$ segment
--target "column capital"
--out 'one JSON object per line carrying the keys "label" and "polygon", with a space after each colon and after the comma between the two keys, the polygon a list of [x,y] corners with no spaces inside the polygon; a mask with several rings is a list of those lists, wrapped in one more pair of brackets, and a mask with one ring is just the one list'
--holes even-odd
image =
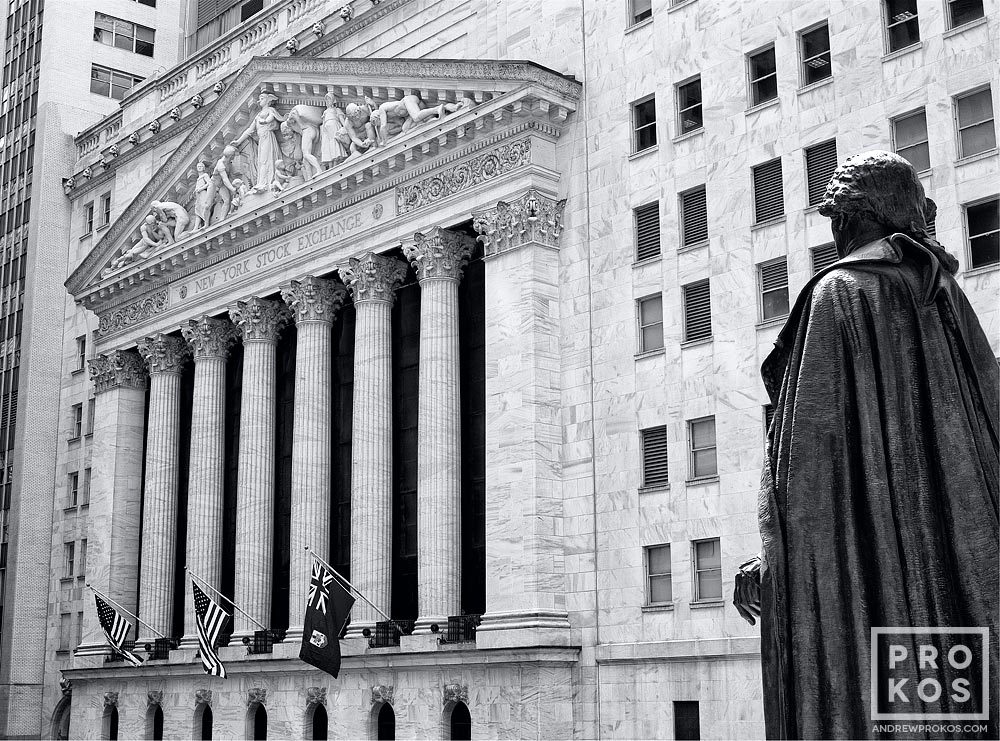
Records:
{"label": "column capital", "polygon": [[280,329],[291,321],[291,313],[287,306],[279,301],[265,300],[257,297],[253,297],[245,301],[239,301],[228,309],[230,317],[241,332],[244,342],[253,341],[276,342]]}
{"label": "column capital", "polygon": [[97,393],[119,388],[128,388],[145,389],[147,382],[147,374],[145,364],[137,352],[133,350],[116,350],[100,355],[89,361],[89,371]]}
{"label": "column capital", "polygon": [[347,296],[344,286],[331,280],[322,279],[312,276],[307,276],[300,281],[292,280],[289,286],[281,290],[282,300],[290,307],[295,322],[323,322],[332,323],[338,310]]}
{"label": "column capital", "polygon": [[479,234],[478,240],[483,243],[487,257],[533,242],[558,249],[558,242],[563,226],[562,220],[566,200],[555,200],[532,188],[518,199],[509,202],[500,200],[495,208],[473,213],[473,227]]}
{"label": "column capital", "polygon": [[238,336],[238,330],[232,323],[224,319],[204,316],[199,319],[192,319],[185,325],[181,327],[181,331],[188,344],[192,347],[195,360],[210,358],[227,358],[231,346]]}
{"label": "column capital", "polygon": [[449,279],[460,281],[462,276],[462,270],[471,255],[474,241],[471,237],[439,227],[434,227],[426,233],[415,233],[412,244],[403,244],[404,255],[413,265],[419,281],[437,278]]}
{"label": "column capital", "polygon": [[138,340],[138,351],[149,367],[150,374],[164,374],[168,373],[179,374],[191,353],[190,346],[181,338],[160,333],[155,335]]}
{"label": "column capital", "polygon": [[355,303],[367,301],[384,301],[392,304],[394,297],[394,289],[405,277],[407,269],[406,264],[399,259],[375,254],[370,252],[359,258],[350,258],[348,264],[341,266],[339,271]]}

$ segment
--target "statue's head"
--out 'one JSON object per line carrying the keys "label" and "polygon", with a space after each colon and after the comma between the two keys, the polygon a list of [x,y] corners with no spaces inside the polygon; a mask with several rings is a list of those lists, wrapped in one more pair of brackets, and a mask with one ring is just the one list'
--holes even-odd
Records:
{"label": "statue's head", "polygon": [[327,102],[328,107],[336,107],[338,103],[336,95],[332,92],[327,92],[324,96]]}
{"label": "statue's head", "polygon": [[151,226],[156,225],[157,221],[156,217],[152,214],[148,214],[144,220],[146,224]]}
{"label": "statue's head", "polygon": [[206,171],[206,164],[202,161],[198,161],[196,164],[196,170],[198,173],[202,173]]}
{"label": "statue's head", "polygon": [[279,99],[271,92],[262,90],[258,98],[259,105],[262,109],[271,106]]}
{"label": "statue's head", "polygon": [[353,123],[358,125],[362,125],[368,122],[370,118],[369,110],[367,108],[356,103],[351,103],[346,106],[345,113],[346,117]]}
{"label": "statue's head", "polygon": [[237,151],[236,147],[232,145],[227,145],[223,150],[222,154],[224,158],[231,159],[236,155]]}
{"label": "statue's head", "polygon": [[925,196],[923,188],[912,165],[899,155],[883,151],[871,151],[850,156],[835,170],[818,211],[833,220],[836,233],[838,225],[858,217],[863,217],[882,225],[894,232],[901,232],[912,235],[925,233],[928,222],[933,220],[936,210],[935,204]]}
{"label": "statue's head", "polygon": [[162,202],[155,200],[151,202],[151,208],[156,209],[160,209],[162,206]]}

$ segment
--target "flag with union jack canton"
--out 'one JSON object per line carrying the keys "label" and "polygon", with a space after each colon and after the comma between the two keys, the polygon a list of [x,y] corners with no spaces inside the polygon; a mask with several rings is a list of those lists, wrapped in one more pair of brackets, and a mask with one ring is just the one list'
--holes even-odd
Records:
{"label": "flag with union jack canton", "polygon": [[339,637],[355,600],[345,589],[326,566],[314,558],[299,658],[337,678],[341,663]]}
{"label": "flag with union jack canton", "polygon": [[221,632],[227,621],[231,616],[201,590],[192,578],[191,582],[196,616],[196,625],[200,656],[205,672],[210,675],[226,678],[227,673],[215,649],[215,645]]}
{"label": "flag with union jack canton", "polygon": [[124,647],[124,643],[131,628],[131,624],[116,610],[110,606],[95,593],[96,604],[99,620],[111,646],[132,665],[137,667],[144,661]]}

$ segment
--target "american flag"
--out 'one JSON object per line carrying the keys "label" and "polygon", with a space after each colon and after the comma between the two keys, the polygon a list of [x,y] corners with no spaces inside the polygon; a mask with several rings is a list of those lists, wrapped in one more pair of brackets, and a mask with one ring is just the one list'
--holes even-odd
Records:
{"label": "american flag", "polygon": [[96,605],[100,623],[112,647],[126,659],[132,665],[138,667],[143,660],[127,649],[123,647],[124,642],[132,625],[120,614],[103,600],[99,595],[95,594]]}
{"label": "american flag", "polygon": [[192,579],[192,589],[196,614],[196,623],[200,655],[203,666],[206,673],[214,676],[227,677],[225,669],[214,648],[215,644],[222,629],[230,615],[204,593]]}

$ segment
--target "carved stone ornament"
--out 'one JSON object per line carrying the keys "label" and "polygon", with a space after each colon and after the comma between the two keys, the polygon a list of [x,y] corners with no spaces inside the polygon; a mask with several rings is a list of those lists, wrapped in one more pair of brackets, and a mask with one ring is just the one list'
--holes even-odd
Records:
{"label": "carved stone ornament", "polygon": [[198,109],[203,106],[204,102],[204,97],[200,94],[196,94],[191,98],[190,103],[193,108]]}
{"label": "carved stone ornament", "polygon": [[353,17],[354,13],[353,7],[350,5],[345,5],[340,8],[339,13],[340,17],[346,22],[350,21]]}
{"label": "carved stone ornament", "polygon": [[320,21],[318,21],[312,25],[312,33],[319,37],[323,36],[325,33],[325,25]]}
{"label": "carved stone ornament", "polygon": [[206,689],[199,689],[195,691],[195,705],[202,704],[211,706],[213,701],[213,691]]}
{"label": "carved stone ornament", "polygon": [[375,6],[379,5],[382,0],[370,0],[372,5]]}
{"label": "carved stone ornament", "polygon": [[167,291],[163,290],[104,314],[99,315],[99,323],[98,334],[103,337],[126,328],[165,310],[169,304]]}
{"label": "carved stone ornament", "polygon": [[139,132],[132,132],[128,138],[129,143],[134,146],[138,145],[140,141],[141,137]]}
{"label": "carved stone ornament", "polygon": [[469,695],[467,686],[458,684],[446,684],[443,689],[443,699],[444,703],[455,702],[460,702],[468,704]]}
{"label": "carved stone ornament", "polygon": [[495,208],[473,214],[473,227],[479,234],[478,240],[483,243],[487,257],[533,242],[556,248],[563,227],[562,220],[566,199],[556,201],[532,189],[519,199],[511,202],[500,201]]}
{"label": "carved stone ornament", "polygon": [[321,705],[325,706],[327,703],[327,689],[318,687],[310,687],[306,689],[306,706]]}
{"label": "carved stone ornament", "polygon": [[151,374],[166,373],[180,374],[185,363],[191,354],[191,349],[182,338],[161,334],[155,336],[144,338],[138,341],[138,351],[147,364]]}
{"label": "carved stone ornament", "polygon": [[440,227],[434,227],[426,234],[420,233],[414,234],[414,244],[403,244],[403,252],[414,267],[419,281],[440,278],[444,279],[461,280],[463,268],[471,255],[474,240],[466,235],[449,231]]}
{"label": "carved stone ornament", "polygon": [[227,320],[204,316],[200,319],[190,321],[180,329],[184,338],[191,347],[195,359],[208,358],[227,358],[231,346],[238,336],[238,330],[232,323]]}
{"label": "carved stone ornament", "polygon": [[286,42],[286,48],[289,52],[293,54],[297,52],[299,47],[299,43],[297,38],[293,37]]}
{"label": "carved stone ornament", "polygon": [[162,705],[163,696],[163,692],[159,690],[152,690],[147,692],[148,705]]}
{"label": "carved stone ornament", "polygon": [[106,153],[113,158],[117,158],[120,154],[120,146],[117,143],[110,145]]}
{"label": "carved stone ornament", "polygon": [[158,120],[153,120],[155,121],[150,122],[147,127],[150,132],[155,135],[160,131],[161,125]]}
{"label": "carved stone ornament", "polygon": [[350,258],[348,265],[339,267],[339,272],[347,287],[355,303],[366,301],[386,301],[392,303],[395,296],[394,289],[405,277],[407,270],[406,265],[399,259],[368,253],[361,258]]}
{"label": "carved stone ornament", "polygon": [[262,341],[275,342],[282,327],[289,323],[291,319],[291,313],[286,305],[278,301],[269,301],[254,297],[246,301],[239,301],[229,309],[230,317],[240,330],[244,341]]}
{"label": "carved stone ornament", "polygon": [[253,688],[248,690],[247,699],[247,705],[250,706],[257,704],[266,705],[268,689],[260,688]]}
{"label": "carved stone ornament", "polygon": [[175,107],[169,112],[169,116],[172,120],[176,121],[180,119],[182,114],[180,107]]}
{"label": "carved stone ornament", "polygon": [[102,354],[89,361],[89,367],[91,378],[95,386],[96,393],[100,393],[117,388],[145,388],[147,383],[147,375],[144,362],[137,352],[130,350],[115,350],[106,354]]}
{"label": "carved stone ornament", "polygon": [[373,704],[384,703],[392,705],[394,689],[392,686],[376,685],[371,688],[371,701]]}
{"label": "carved stone ornament", "polygon": [[346,297],[346,291],[343,285],[331,281],[309,276],[299,281],[292,280],[290,285],[281,291],[282,299],[291,308],[296,323],[311,321],[333,322],[337,312]]}
{"label": "carved stone ornament", "polygon": [[225,89],[225,83],[222,81],[218,81],[213,87],[213,92],[217,94],[221,94]]}
{"label": "carved stone ornament", "polygon": [[62,183],[64,194],[69,195],[75,185],[75,181],[74,177],[62,178]]}
{"label": "carved stone ornament", "polygon": [[119,692],[105,692],[103,696],[103,702],[105,708],[111,706],[116,707],[118,706]]}
{"label": "carved stone ornament", "polygon": [[93,172],[92,168],[88,166],[83,170],[82,174],[84,178],[88,180],[93,177]]}
{"label": "carved stone ornament", "polygon": [[62,695],[65,696],[72,696],[72,681],[65,677],[61,677],[59,682]]}

